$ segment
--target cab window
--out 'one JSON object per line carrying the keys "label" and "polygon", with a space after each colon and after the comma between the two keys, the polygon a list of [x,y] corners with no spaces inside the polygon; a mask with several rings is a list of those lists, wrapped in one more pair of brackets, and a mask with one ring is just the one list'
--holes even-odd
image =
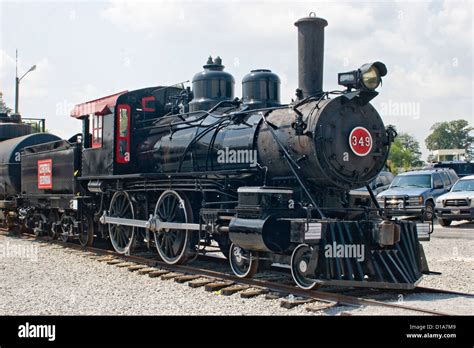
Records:
{"label": "cab window", "polygon": [[91,126],[90,128],[92,131],[92,148],[101,148],[102,146],[103,132],[103,116],[99,115],[92,115],[91,113],[90,118],[91,122]]}
{"label": "cab window", "polygon": [[130,160],[130,106],[125,104],[117,106],[117,125],[116,148],[116,159],[118,163],[128,163]]}

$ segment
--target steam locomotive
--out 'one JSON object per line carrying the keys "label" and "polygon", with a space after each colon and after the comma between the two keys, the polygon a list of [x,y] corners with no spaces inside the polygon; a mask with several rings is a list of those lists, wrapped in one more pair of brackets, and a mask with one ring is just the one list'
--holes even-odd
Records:
{"label": "steam locomotive", "polygon": [[[140,247],[156,248],[161,259],[168,264],[186,263],[199,254],[218,249],[228,258],[233,272],[240,277],[251,277],[258,271],[275,264],[290,268],[294,280],[300,288],[309,289],[323,284],[392,288],[413,288],[427,269],[420,239],[427,238],[425,225],[412,222],[388,219],[378,205],[369,184],[383,168],[396,133],[392,127],[386,127],[370,101],[377,96],[376,89],[388,71],[382,62],[366,64],[356,70],[339,74],[338,79],[343,91],[323,92],[324,31],[328,21],[312,14],[295,22],[298,32],[298,85],[295,102],[280,104],[280,79],[268,69],[253,70],[242,79],[242,99],[234,97],[235,80],[224,68],[221,57],[209,58],[202,71],[193,77],[192,88],[183,85],[159,86],[123,92],[77,105],[70,115],[82,122],[82,132],[66,141],[48,133],[11,134],[0,143],[0,217],[4,223],[66,241],[76,239],[83,245],[91,245],[94,237],[107,238],[118,253],[127,254]],[[376,208],[349,205],[349,190],[365,186],[368,190]]]}

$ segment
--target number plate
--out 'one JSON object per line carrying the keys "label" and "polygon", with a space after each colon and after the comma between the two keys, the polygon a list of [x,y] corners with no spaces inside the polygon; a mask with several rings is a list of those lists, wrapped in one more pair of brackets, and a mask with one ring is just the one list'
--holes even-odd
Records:
{"label": "number plate", "polygon": [[349,136],[349,145],[354,154],[358,156],[365,156],[369,154],[372,148],[372,137],[370,133],[366,128],[362,127],[355,127],[351,132]]}
{"label": "number plate", "polygon": [[459,215],[460,214],[460,210],[451,210],[451,213],[455,215]]}

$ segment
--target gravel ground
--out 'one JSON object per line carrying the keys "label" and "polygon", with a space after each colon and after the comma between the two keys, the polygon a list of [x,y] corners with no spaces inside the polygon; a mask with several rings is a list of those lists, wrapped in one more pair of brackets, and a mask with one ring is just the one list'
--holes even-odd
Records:
{"label": "gravel ground", "polygon": [[[0,315],[174,315],[339,315],[343,314],[364,315],[401,315],[420,314],[416,312],[380,307],[352,307],[338,306],[315,314],[307,311],[301,306],[289,310],[281,308],[278,300],[266,300],[263,295],[252,299],[242,299],[240,295],[224,296],[207,292],[203,288],[191,289],[186,285],[178,284],[171,280],[165,281],[130,272],[125,268],[120,268],[77,255],[54,245],[49,245],[0,235]],[[434,239],[423,244],[432,270],[444,273],[440,276],[427,276],[420,285],[469,292],[473,292],[474,240]],[[392,301],[403,300],[405,305],[436,310],[453,314],[474,314],[474,300],[450,295],[426,294],[415,294],[396,298]],[[13,250],[31,253],[22,257],[13,255]],[[37,260],[27,257],[31,255],[37,255]]]}
{"label": "gravel ground", "polygon": [[[147,315],[294,315],[309,314],[303,307],[289,310],[279,307],[279,300],[265,300],[263,296],[252,299],[242,299],[239,295],[223,296],[207,292],[203,288],[193,289],[186,285],[178,284],[171,280],[165,281],[130,272],[125,268],[120,268],[70,253],[56,246],[37,247],[38,261],[15,258],[0,258],[0,315]],[[0,236],[0,245],[6,243],[23,246],[40,245],[40,243],[8,237]]]}

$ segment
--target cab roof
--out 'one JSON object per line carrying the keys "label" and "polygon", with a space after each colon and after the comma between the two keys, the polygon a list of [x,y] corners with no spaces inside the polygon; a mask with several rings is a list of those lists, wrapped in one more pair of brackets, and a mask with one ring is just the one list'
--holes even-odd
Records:
{"label": "cab roof", "polygon": [[122,95],[128,92],[127,90],[120,92],[107,96],[97,99],[86,102],[85,103],[77,104],[71,112],[71,117],[77,118],[81,118],[87,116],[91,114],[98,115],[105,115],[111,113],[116,104],[118,98]]}

